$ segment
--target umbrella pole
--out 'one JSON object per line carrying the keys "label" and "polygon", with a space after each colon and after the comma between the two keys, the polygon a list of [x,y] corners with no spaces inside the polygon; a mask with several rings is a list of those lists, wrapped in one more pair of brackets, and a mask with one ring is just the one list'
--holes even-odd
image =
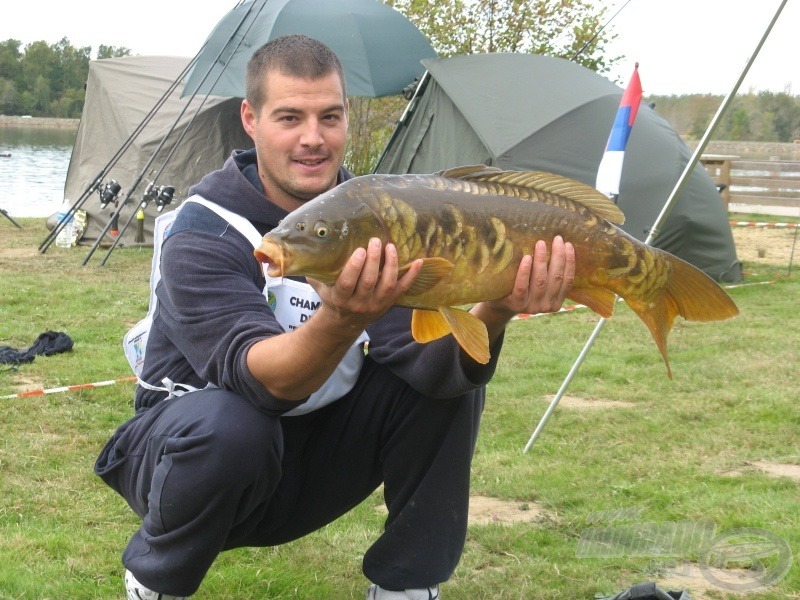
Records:
{"label": "umbrella pole", "polygon": [[[732,101],[740,86],[788,0],[782,1],[733,87],[722,102],[670,195],[652,226],[644,243],[650,245],[660,232],[661,228],[668,217],[679,195],[685,186],[709,140],[726,110]],[[607,320],[601,318],[577,359],[558,392],[554,397],[524,449],[522,453],[527,453],[537,439],[558,403],[563,396],[569,384],[590,350]]]}
{"label": "umbrella pole", "polygon": [[402,129],[407,125],[408,121],[413,114],[415,110],[419,100],[425,89],[430,75],[427,69],[418,83],[413,95],[400,118],[395,129],[387,143],[373,170],[374,175],[382,162],[386,157],[399,136]]}

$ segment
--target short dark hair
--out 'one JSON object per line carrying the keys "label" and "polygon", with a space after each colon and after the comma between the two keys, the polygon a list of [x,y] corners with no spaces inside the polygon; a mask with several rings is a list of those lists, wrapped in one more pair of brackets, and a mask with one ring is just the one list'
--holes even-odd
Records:
{"label": "short dark hair", "polygon": [[246,75],[246,97],[249,103],[258,112],[266,101],[267,89],[267,73],[274,70],[288,76],[313,80],[335,73],[339,76],[342,87],[343,100],[346,98],[345,80],[342,65],[335,53],[324,43],[305,35],[293,34],[273,39],[261,46],[249,59]]}

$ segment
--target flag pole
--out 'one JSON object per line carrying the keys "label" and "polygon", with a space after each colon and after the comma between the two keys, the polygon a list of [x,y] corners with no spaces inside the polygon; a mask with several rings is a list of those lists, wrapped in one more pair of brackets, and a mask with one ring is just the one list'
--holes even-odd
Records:
{"label": "flag pole", "polygon": [[[719,107],[700,142],[650,230],[644,243],[650,245],[660,232],[661,228],[668,217],[679,195],[685,186],[687,181],[718,124],[730,104],[781,13],[787,1],[782,0],[774,15],[744,67],[739,77]],[[527,453],[540,435],[543,429],[594,343],[608,319],[601,318],[569,372],[558,392],[554,397],[522,452]]]}

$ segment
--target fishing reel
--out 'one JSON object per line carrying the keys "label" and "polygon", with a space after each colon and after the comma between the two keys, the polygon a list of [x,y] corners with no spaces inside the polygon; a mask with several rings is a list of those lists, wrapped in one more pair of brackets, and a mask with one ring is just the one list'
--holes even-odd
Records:
{"label": "fishing reel", "polygon": [[165,206],[167,206],[172,203],[175,191],[173,186],[162,185],[157,187],[152,181],[148,186],[143,194],[143,199],[141,204],[141,208],[145,208],[150,201],[154,202],[158,212],[162,212]]}
{"label": "fishing reel", "polygon": [[175,191],[175,187],[162,185],[157,189],[156,200],[157,211],[160,212],[162,211],[164,207],[172,203]]}
{"label": "fishing reel", "polygon": [[113,203],[117,204],[117,198],[122,188],[118,183],[118,182],[112,179],[101,189],[97,190],[100,197],[100,201],[101,209],[104,209],[108,204]]}

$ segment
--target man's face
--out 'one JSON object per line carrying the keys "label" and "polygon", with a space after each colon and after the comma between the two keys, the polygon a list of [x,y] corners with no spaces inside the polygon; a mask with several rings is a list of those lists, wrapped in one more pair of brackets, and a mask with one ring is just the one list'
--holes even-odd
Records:
{"label": "man's face", "polygon": [[259,174],[267,197],[275,203],[290,211],[336,185],[338,170],[342,163],[347,132],[347,107],[339,77],[336,73],[314,80],[294,78],[273,70],[268,73],[266,101],[257,114],[245,99],[241,111],[244,128],[254,141],[257,150]]}

